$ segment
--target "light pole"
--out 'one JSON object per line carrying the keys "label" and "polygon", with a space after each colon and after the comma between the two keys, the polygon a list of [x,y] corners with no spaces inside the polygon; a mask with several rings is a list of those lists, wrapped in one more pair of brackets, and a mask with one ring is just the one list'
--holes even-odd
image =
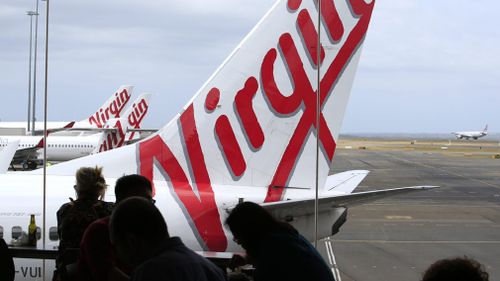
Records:
{"label": "light pole", "polygon": [[27,131],[31,131],[30,128],[31,105],[31,92],[32,86],[31,82],[32,82],[31,76],[32,72],[31,65],[32,67],[32,49],[33,27],[32,29],[33,23],[33,17],[34,15],[38,15],[39,14],[33,11],[27,11],[27,15],[30,16],[30,34],[29,61],[29,72],[28,77],[29,75],[28,88],[28,101],[27,122]]}
{"label": "light pole", "polygon": [[[45,250],[46,244],[46,213],[47,209],[46,202],[46,197],[47,178],[46,174],[47,154],[47,118],[48,114],[47,110],[48,106],[48,54],[49,32],[49,0],[41,0],[46,2],[46,7],[45,46],[45,66],[44,101],[44,120],[43,143],[44,141],[43,150],[43,199],[43,222],[42,226],[43,234],[43,247]],[[45,260],[43,260],[43,271],[44,281],[45,281]]]}
{"label": "light pole", "polygon": [[36,0],[36,5],[35,14],[36,18],[35,23],[35,35],[34,50],[33,81],[33,93],[32,114],[32,127],[33,133],[35,130],[35,124],[36,98],[36,93],[37,87],[36,83],[37,79],[36,80],[37,74],[37,52],[38,30],[38,26],[39,4],[39,0]]}

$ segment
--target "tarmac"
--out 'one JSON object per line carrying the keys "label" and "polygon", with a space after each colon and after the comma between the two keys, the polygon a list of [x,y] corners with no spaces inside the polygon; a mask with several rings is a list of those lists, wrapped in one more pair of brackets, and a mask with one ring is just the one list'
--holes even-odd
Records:
{"label": "tarmac", "polygon": [[[403,141],[379,140],[356,140],[342,140],[338,145],[334,159],[332,173],[356,169],[364,169],[372,171],[355,191],[362,191],[420,185],[436,185],[441,187],[435,189],[405,194],[350,208],[347,221],[337,235],[333,236],[333,248],[338,267],[343,281],[420,280],[425,269],[434,261],[439,259],[464,255],[475,259],[484,265],[490,276],[490,280],[500,280],[500,159],[494,158],[500,151],[498,143],[483,144],[479,143],[457,142],[417,144]],[[490,150],[485,154],[483,149],[486,145]],[[454,149],[442,149],[443,145]],[[328,259],[323,248],[321,253]]]}

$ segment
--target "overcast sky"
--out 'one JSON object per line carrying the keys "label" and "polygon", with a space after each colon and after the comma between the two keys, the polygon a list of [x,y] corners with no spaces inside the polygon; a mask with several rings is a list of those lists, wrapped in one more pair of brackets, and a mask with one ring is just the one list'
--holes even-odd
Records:
{"label": "overcast sky", "polygon": [[[154,1],[112,0],[60,1],[52,0],[50,4],[49,75],[49,121],[79,120],[85,118],[106,100],[116,88],[123,84],[136,85],[135,96],[140,92],[154,93],[150,112],[145,121],[147,127],[160,127],[169,121],[203,84],[217,67],[273,4],[275,0],[228,0]],[[500,3],[493,0],[466,1],[462,0],[378,0],[372,18],[343,126],[342,132],[415,132],[444,133],[460,130],[480,130],[488,123],[492,131],[500,132],[500,58],[498,51],[500,40],[500,19],[497,15]],[[5,121],[26,121],[27,107],[29,36],[29,18],[25,12],[35,8],[35,0],[1,0],[0,5],[0,120]],[[37,119],[42,121],[45,2],[40,2]]]}

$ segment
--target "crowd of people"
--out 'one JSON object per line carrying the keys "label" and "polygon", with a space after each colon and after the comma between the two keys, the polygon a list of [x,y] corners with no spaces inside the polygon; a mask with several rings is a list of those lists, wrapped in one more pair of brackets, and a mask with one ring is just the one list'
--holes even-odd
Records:
{"label": "crowd of people", "polygon": [[[76,172],[75,199],[61,206],[57,214],[60,243],[53,281],[76,280],[152,280],[198,280],[202,281],[237,280],[273,281],[280,280],[295,281],[306,280],[335,281],[332,271],[312,244],[289,224],[277,220],[260,205],[250,202],[242,202],[233,209],[226,220],[235,242],[245,250],[246,256],[233,256],[231,268],[251,264],[254,269],[251,275],[229,275],[213,263],[186,247],[180,237],[170,237],[167,225],[153,198],[151,181],[140,175],[126,175],[116,180],[115,189],[116,202],[112,203],[103,201],[107,186],[100,167],[83,167]],[[488,274],[480,264],[474,260],[465,257],[437,261],[424,273],[422,281],[488,281]],[[8,258],[8,249],[4,241],[0,238],[0,249],[1,261],[0,280],[14,280],[13,260]]]}

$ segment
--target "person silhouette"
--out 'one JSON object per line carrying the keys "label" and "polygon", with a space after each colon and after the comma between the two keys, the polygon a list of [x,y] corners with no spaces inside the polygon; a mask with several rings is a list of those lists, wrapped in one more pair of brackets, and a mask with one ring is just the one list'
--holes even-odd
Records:
{"label": "person silhouette", "polygon": [[226,223],[232,232],[234,241],[242,247],[246,252],[249,262],[253,264],[255,268],[253,276],[255,281],[272,281],[276,280],[299,281],[313,280],[320,281],[330,281],[335,280],[331,270],[317,251],[312,245],[289,224],[278,221],[260,205],[252,202],[242,202],[233,209],[226,220]]}

